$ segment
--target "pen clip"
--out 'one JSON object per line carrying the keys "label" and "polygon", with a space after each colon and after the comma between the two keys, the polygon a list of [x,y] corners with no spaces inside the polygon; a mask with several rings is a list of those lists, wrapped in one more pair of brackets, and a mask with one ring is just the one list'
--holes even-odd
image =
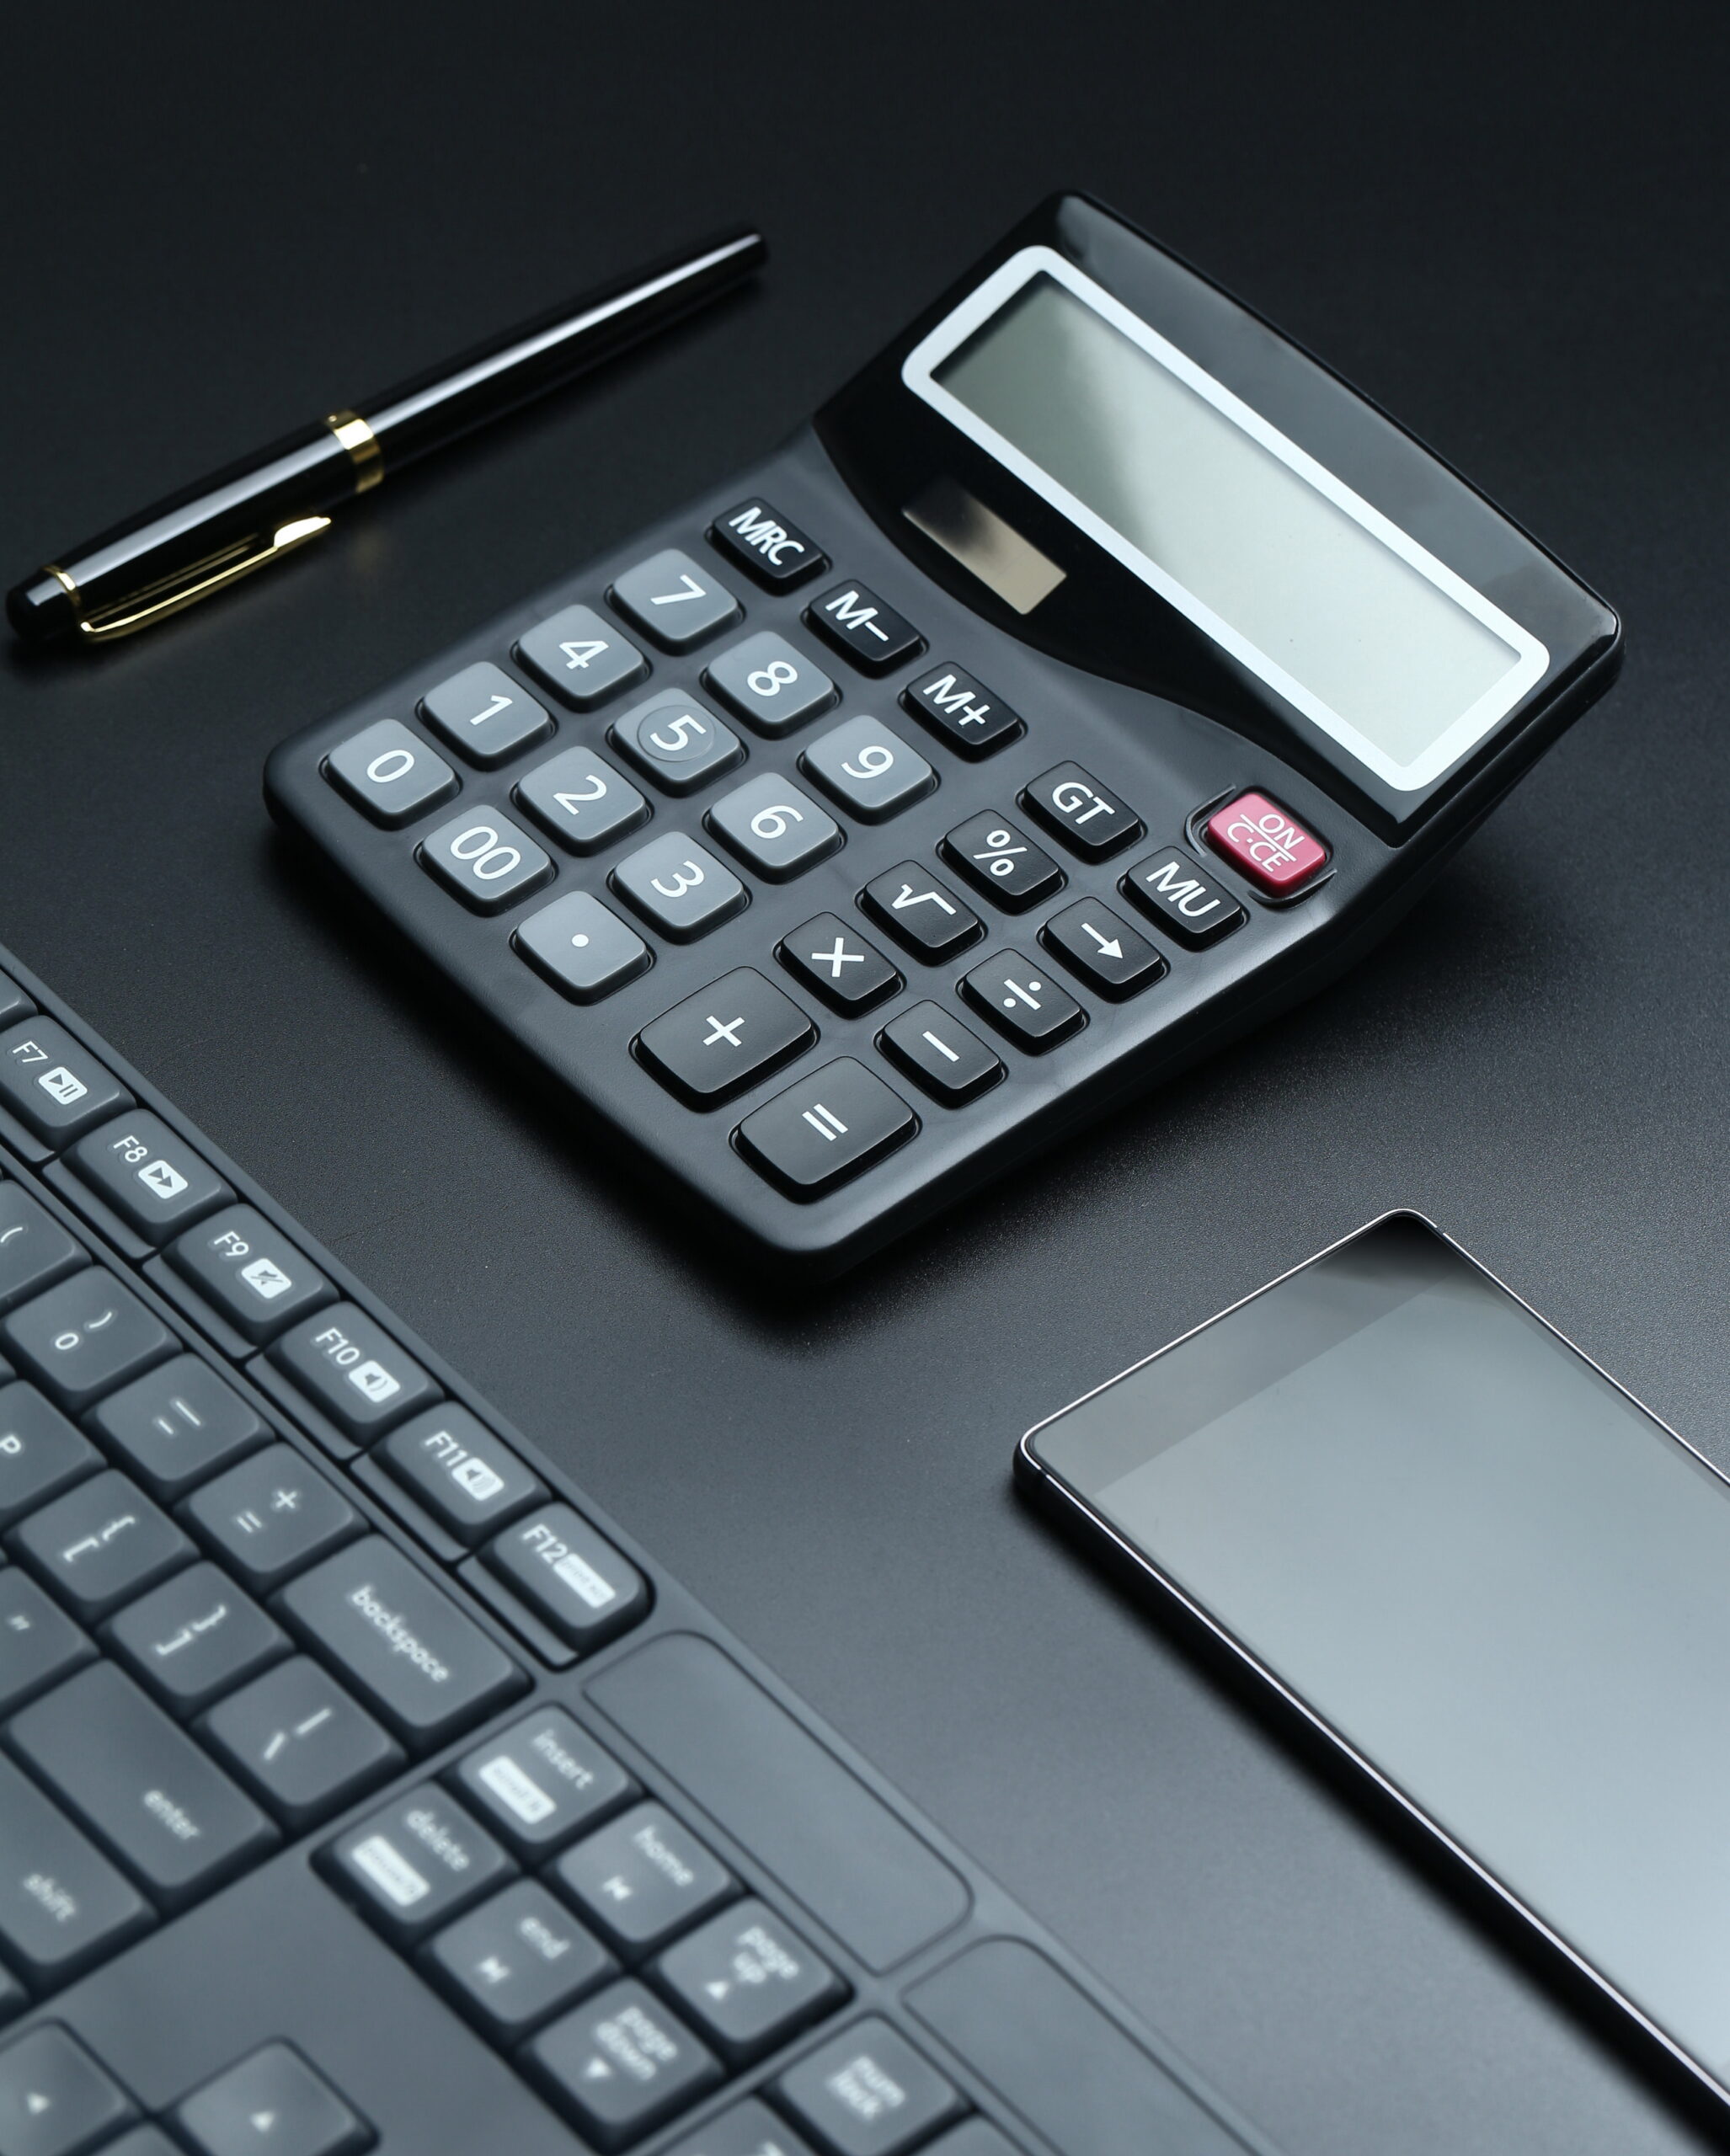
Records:
{"label": "pen clip", "polygon": [[317,514],[283,523],[264,539],[251,534],[108,606],[79,619],[80,638],[89,643],[110,641],[131,633],[186,607],[275,560],[329,528],[331,518]]}

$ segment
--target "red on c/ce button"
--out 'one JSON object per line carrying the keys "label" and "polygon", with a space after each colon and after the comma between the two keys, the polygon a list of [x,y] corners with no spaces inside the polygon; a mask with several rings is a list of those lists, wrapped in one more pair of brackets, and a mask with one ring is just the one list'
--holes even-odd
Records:
{"label": "red on c/ce button", "polygon": [[1212,848],[1261,889],[1276,897],[1289,894],[1314,876],[1330,857],[1328,846],[1295,821],[1287,811],[1258,792],[1247,792],[1218,810],[1208,819],[1204,832]]}

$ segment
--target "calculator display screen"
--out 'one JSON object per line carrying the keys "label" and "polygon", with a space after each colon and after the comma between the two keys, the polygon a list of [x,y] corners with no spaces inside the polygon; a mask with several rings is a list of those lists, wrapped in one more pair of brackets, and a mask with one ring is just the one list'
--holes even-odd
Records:
{"label": "calculator display screen", "polygon": [[1493,1281],[1418,1222],[1402,1219],[1359,1236],[1078,1404],[1032,1439],[1036,1452],[1186,1595],[1583,1959],[1721,2079],[1730,2068],[1730,1865],[1726,1862],[1726,1792],[1730,1790],[1730,1486]]}
{"label": "calculator display screen", "polygon": [[1046,248],[1027,248],[997,270],[909,355],[905,382],[1144,580],[1367,769],[1401,791],[1426,787],[1495,728],[1548,667],[1542,644],[1064,257]]}

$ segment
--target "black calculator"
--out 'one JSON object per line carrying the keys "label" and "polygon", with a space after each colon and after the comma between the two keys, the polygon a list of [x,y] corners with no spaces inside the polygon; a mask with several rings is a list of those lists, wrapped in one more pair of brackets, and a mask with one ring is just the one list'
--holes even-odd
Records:
{"label": "black calculator", "polygon": [[1013,230],[775,454],[271,755],[265,785],[274,814],[308,840],[597,1118],[763,1255],[830,1272],[1322,985],[1381,934],[1524,769],[1614,678],[1621,641],[1615,613],[1444,463],[1258,317],[1096,203],[1063,195]]}

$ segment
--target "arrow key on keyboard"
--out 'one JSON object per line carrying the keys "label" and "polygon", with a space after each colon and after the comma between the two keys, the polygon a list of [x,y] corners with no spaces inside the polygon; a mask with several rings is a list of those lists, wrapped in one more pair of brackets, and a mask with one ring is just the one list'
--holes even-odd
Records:
{"label": "arrow key on keyboard", "polygon": [[346,2156],[372,2146],[376,2136],[328,2084],[290,2046],[280,2042],[265,2045],[180,2103],[173,2116],[175,2125],[198,2156]]}
{"label": "arrow key on keyboard", "polygon": [[51,2023],[31,2031],[0,2052],[0,2148],[9,2156],[79,2156],[105,2141],[136,2115],[136,2105],[115,2081],[64,2027]]}

